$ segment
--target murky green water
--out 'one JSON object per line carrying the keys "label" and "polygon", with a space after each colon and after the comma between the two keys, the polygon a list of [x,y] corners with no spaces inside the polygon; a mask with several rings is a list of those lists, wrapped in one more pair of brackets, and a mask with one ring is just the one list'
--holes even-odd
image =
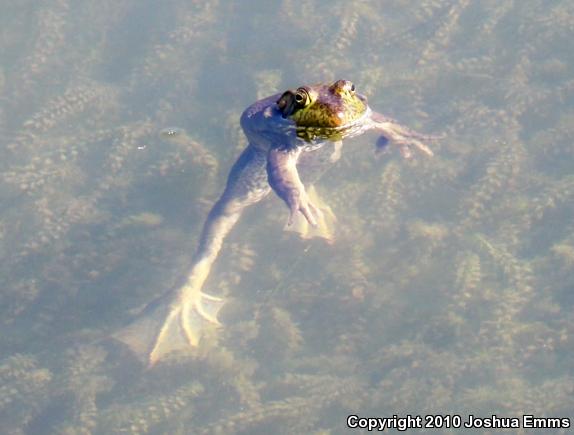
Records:
{"label": "murky green water", "polygon": [[[505,416],[574,417],[574,223],[574,72],[573,55],[574,3],[566,1],[246,1],[108,1],[0,1],[0,282],[0,432],[8,434],[220,433],[231,434],[347,434],[346,415],[387,417],[413,415]],[[341,160],[316,186],[338,217],[337,242],[303,241],[282,230],[288,210],[274,197],[248,211],[229,238],[206,287],[230,299],[221,316],[226,326],[191,355],[179,355],[149,370],[126,349],[104,339],[130,321],[135,313],[186,274],[204,217],[223,187],[228,169],[246,143],[239,126],[239,114],[251,102],[285,88],[338,78],[352,79],[374,108],[421,132],[446,134],[434,147],[435,158],[418,155],[405,161],[395,149],[374,158],[374,138],[365,136],[347,143]],[[169,126],[183,130],[177,140],[165,140],[159,133]],[[429,433],[467,433],[464,428],[442,428]],[[533,433],[533,429],[519,428],[504,433]],[[571,433],[569,428],[538,433]]]}

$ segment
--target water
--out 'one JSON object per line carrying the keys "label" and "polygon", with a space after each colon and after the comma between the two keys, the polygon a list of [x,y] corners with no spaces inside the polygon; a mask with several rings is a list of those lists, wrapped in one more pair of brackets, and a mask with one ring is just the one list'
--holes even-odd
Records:
{"label": "water", "polygon": [[[166,2],[49,0],[40,2],[0,2],[0,146],[2,150],[0,197],[0,322],[0,425],[2,433],[242,433],[347,433],[346,415],[390,417],[412,415],[504,416],[572,417],[574,380],[572,376],[574,243],[573,232],[573,66],[571,49],[574,8],[571,2],[424,1]],[[303,241],[282,230],[288,210],[274,197],[248,211],[229,238],[205,288],[230,299],[221,316],[226,325],[190,355],[180,355],[149,370],[127,350],[104,339],[127,323],[139,309],[186,274],[205,214],[222,189],[229,168],[245,144],[238,122],[242,110],[255,100],[290,87],[338,78],[352,79],[374,109],[424,133],[444,133],[432,159],[419,154],[405,161],[394,148],[374,158],[376,137],[364,136],[344,146],[342,160],[319,180],[316,188],[337,214],[337,242]],[[445,423],[431,433],[464,433],[464,428],[445,429]],[[506,433],[534,433],[524,427]],[[166,127],[179,134],[166,138]],[[570,429],[538,431],[568,433]]]}

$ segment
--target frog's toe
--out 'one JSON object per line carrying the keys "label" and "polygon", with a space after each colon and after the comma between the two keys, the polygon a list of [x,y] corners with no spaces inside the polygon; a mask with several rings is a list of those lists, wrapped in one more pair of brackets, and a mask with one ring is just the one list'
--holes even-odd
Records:
{"label": "frog's toe", "polygon": [[217,318],[217,314],[224,304],[224,299],[204,293],[200,293],[200,297],[196,300],[189,303],[184,303],[181,308],[180,322],[189,346],[197,346],[204,330],[211,324],[217,326],[222,326]]}
{"label": "frog's toe", "polygon": [[403,142],[401,148],[408,148],[407,158],[411,157],[412,153],[411,148],[416,148],[418,151],[423,153],[430,157],[431,157],[435,154],[433,152],[426,144],[419,140],[414,138],[408,138],[410,139]]}
{"label": "frog's toe", "polygon": [[[315,228],[318,224],[318,220],[321,216],[321,212],[313,203],[308,197],[307,193],[307,198],[299,205],[298,209],[304,217],[309,224]],[[290,217],[290,221],[292,224],[298,214],[295,211]]]}
{"label": "frog's toe", "polygon": [[296,213],[291,216],[284,228],[284,230],[298,233],[302,239],[320,238],[324,239],[331,244],[334,240],[334,233],[336,218],[332,210],[318,195],[313,185],[307,189],[307,194],[310,206],[313,210],[313,214],[315,222],[314,224],[302,213]]}
{"label": "frog's toe", "polygon": [[302,215],[310,225],[317,226],[317,221],[321,216],[321,210],[316,207],[305,188],[301,185],[301,189],[293,190],[287,200],[290,212],[287,224],[287,226],[290,226]]}

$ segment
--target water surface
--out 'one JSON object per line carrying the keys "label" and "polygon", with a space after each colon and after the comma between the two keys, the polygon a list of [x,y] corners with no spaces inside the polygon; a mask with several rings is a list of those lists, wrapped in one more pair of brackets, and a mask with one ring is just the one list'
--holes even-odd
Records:
{"label": "water surface", "polygon": [[[109,434],[114,433],[347,434],[346,416],[445,415],[573,417],[574,273],[574,159],[573,2],[564,1],[276,1],[86,1],[0,1],[0,278],[0,425],[3,433]],[[352,80],[375,109],[425,133],[444,133],[432,159],[419,155],[405,161],[395,149],[374,158],[375,137],[365,136],[346,144],[341,161],[321,178],[316,187],[338,217],[336,244],[301,240],[282,230],[288,210],[274,197],[248,211],[229,238],[205,289],[230,298],[221,318],[227,325],[189,355],[179,355],[149,371],[130,352],[103,339],[129,322],[137,310],[175,284],[187,272],[204,217],[222,189],[229,168],[246,143],[237,121],[243,109],[255,100],[290,87],[341,78]],[[165,140],[164,128],[179,128],[178,140]],[[467,433],[461,429],[440,428],[432,433]]]}

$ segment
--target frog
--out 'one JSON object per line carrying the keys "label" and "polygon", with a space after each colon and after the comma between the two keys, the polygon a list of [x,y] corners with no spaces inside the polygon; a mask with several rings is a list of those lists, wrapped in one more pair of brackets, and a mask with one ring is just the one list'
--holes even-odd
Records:
{"label": "frog", "polygon": [[357,92],[352,81],[342,79],[331,82],[300,86],[262,99],[247,107],[241,115],[240,125],[249,142],[231,168],[223,192],[206,217],[189,272],[182,281],[148,305],[132,323],[113,335],[115,339],[126,344],[151,367],[171,353],[196,348],[205,337],[209,327],[222,327],[218,315],[225,302],[224,297],[212,295],[202,288],[223,246],[223,242],[247,208],[261,201],[273,192],[286,204],[288,211],[287,226],[304,238],[310,233],[317,237],[332,241],[333,213],[312,188],[307,188],[303,179],[310,180],[320,172],[317,167],[333,164],[340,158],[343,142],[371,130],[376,131],[386,142],[398,146],[404,156],[409,157],[414,149],[432,158],[433,154],[427,143],[436,137],[418,133],[371,109],[365,96]]}

